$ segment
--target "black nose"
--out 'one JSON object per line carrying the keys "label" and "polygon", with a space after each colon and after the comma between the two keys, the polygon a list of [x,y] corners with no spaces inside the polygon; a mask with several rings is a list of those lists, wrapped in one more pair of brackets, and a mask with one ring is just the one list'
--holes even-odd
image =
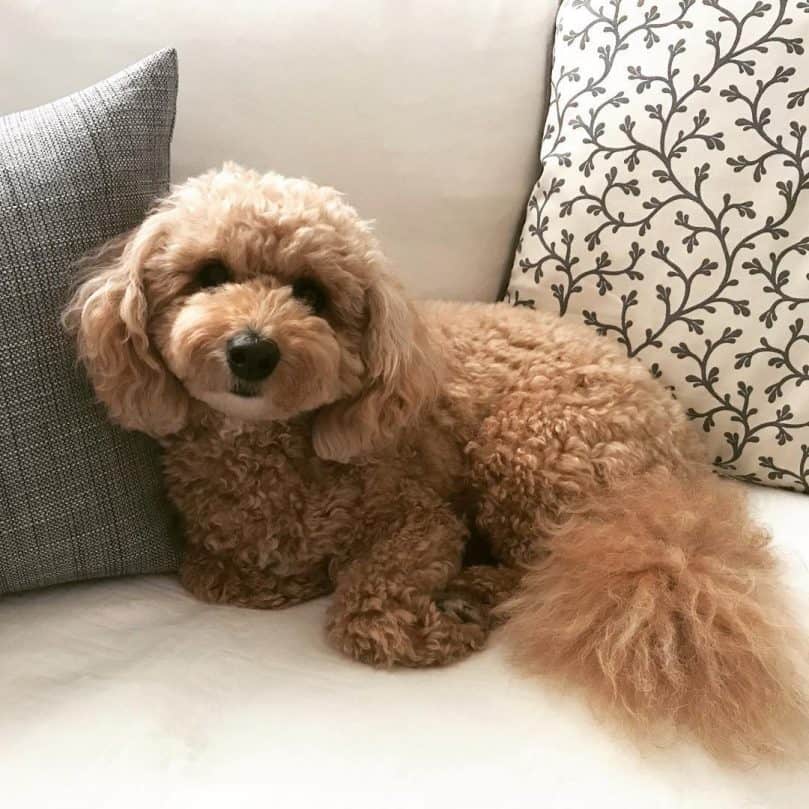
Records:
{"label": "black nose", "polygon": [[270,339],[261,337],[253,332],[243,332],[236,335],[229,340],[227,346],[227,358],[229,367],[234,375],[243,380],[250,381],[258,381],[264,379],[270,375],[280,360],[280,351],[276,342]]}

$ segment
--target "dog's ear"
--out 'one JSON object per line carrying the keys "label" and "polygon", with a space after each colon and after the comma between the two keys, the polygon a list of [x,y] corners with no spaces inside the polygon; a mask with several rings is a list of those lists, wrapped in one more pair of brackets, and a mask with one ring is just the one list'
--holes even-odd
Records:
{"label": "dog's ear", "polygon": [[319,456],[326,459],[346,462],[394,440],[399,432],[413,421],[425,404],[435,397],[438,390],[441,364],[437,350],[425,325],[396,282],[382,270],[366,293],[367,321],[362,340],[361,352],[366,371],[365,386],[357,397],[327,406],[320,411],[315,421],[313,436],[314,447]]}
{"label": "dog's ear", "polygon": [[64,313],[63,323],[76,337],[79,358],[84,365],[98,397],[106,405],[111,419],[127,429],[137,430],[156,437],[167,435],[180,430],[187,419],[188,398],[180,383],[172,376],[150,344],[147,327],[148,308],[143,279],[144,264],[162,235],[159,217],[149,218],[138,228],[111,241],[81,262],[80,268],[84,278]]}

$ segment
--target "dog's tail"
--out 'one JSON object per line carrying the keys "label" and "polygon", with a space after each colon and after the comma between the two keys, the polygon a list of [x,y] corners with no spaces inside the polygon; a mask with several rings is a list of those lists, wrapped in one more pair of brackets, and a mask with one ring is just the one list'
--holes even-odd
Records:
{"label": "dog's tail", "polygon": [[652,473],[616,488],[569,521],[548,543],[548,553],[527,572],[521,592],[504,607],[510,618],[507,629],[519,659],[531,668],[585,687],[595,704],[629,718],[633,728],[648,732],[664,722],[689,729],[713,752],[723,758],[756,758],[803,752],[809,720],[809,707],[803,671],[806,647],[790,611],[766,532],[749,519],[741,487],[702,471],[681,477],[665,472]]}

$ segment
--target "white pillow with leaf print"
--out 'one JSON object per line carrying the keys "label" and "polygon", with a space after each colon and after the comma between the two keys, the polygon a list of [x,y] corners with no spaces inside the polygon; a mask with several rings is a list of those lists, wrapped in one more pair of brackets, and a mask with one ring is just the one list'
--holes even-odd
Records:
{"label": "white pillow with leaf print", "polygon": [[617,340],[675,392],[690,414],[703,428],[719,469],[748,480],[809,491],[809,245],[809,137],[807,133],[809,82],[809,0],[691,0],[655,5],[639,0],[563,0],[559,12],[550,104],[542,146],[543,173],[531,197],[507,296],[514,305],[528,305],[582,320],[609,339]]}

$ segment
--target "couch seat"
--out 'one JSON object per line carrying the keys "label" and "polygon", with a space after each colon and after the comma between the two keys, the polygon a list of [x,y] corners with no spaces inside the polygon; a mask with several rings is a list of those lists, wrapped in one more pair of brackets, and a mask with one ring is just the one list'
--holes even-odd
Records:
{"label": "couch seat", "polygon": [[[722,768],[696,747],[682,742],[659,750],[640,751],[595,720],[578,698],[513,670],[497,635],[487,650],[452,668],[424,671],[375,671],[337,656],[325,642],[322,630],[326,600],[279,612],[266,613],[200,604],[184,593],[172,576],[90,582],[8,597],[0,602],[0,785],[15,809],[126,807],[301,807],[506,809],[510,807],[585,808],[795,809],[809,805],[809,768],[778,769],[763,765],[740,772]],[[753,506],[772,529],[797,595],[809,596],[809,497],[761,488],[752,490]]]}

